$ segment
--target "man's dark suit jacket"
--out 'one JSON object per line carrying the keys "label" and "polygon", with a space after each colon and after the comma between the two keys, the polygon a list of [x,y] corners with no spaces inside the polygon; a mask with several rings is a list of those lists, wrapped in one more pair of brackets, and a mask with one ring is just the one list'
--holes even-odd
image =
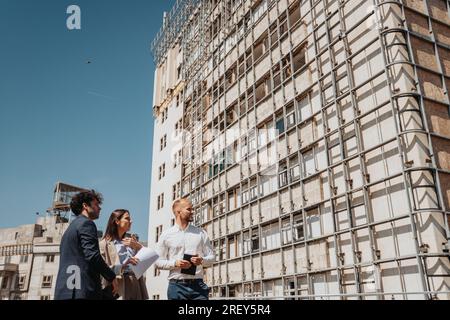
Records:
{"label": "man's dark suit jacket", "polygon": [[100,254],[96,224],[92,221],[81,214],[71,223],[62,238],[60,249],[60,262],[55,291],[55,300],[78,299],[102,299],[101,275],[107,280],[111,281],[116,277],[115,273],[111,270],[102,258]]}

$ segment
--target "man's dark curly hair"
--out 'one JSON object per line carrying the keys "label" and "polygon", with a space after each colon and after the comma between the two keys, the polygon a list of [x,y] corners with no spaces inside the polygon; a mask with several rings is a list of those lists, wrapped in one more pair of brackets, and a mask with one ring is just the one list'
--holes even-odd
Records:
{"label": "man's dark curly hair", "polygon": [[103,199],[102,195],[94,190],[90,190],[92,191],[84,191],[77,194],[73,197],[72,198],[70,205],[70,207],[72,211],[76,216],[80,215],[83,210],[83,203],[90,205],[92,201],[96,199],[99,203],[100,204],[102,203]]}

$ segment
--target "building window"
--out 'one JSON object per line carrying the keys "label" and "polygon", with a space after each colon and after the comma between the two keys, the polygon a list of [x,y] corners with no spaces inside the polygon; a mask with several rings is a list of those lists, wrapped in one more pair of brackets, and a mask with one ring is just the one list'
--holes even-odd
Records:
{"label": "building window", "polygon": [[162,194],[158,196],[157,201],[157,210],[161,210],[159,209],[163,208],[164,204],[164,193],[162,193]]}
{"label": "building window", "polygon": [[282,241],[282,245],[284,245],[292,242],[292,236],[291,223],[290,218],[288,218],[282,221],[281,235]]}
{"label": "building window", "polygon": [[47,255],[46,258],[46,262],[49,263],[53,263],[55,259],[55,255]]}
{"label": "building window", "polygon": [[168,118],[168,108],[165,108],[161,113],[161,123],[163,124]]}
{"label": "building window", "polygon": [[179,126],[179,122],[178,120],[175,124],[175,137],[178,136],[178,133],[180,129]]}
{"label": "building window", "polygon": [[290,108],[289,106],[286,112],[287,114],[286,119],[287,117],[287,127],[289,128],[295,125],[296,123],[296,115],[295,110],[293,104]]}
{"label": "building window", "polygon": [[249,195],[248,190],[243,190],[242,193],[242,203],[244,204],[248,202],[249,200]]}
{"label": "building window", "polygon": [[251,186],[250,189],[250,200],[255,200],[258,196],[258,187],[256,184],[255,186]]}
{"label": "building window", "polygon": [[178,163],[178,152],[175,152],[173,155],[173,168],[176,168]]}
{"label": "building window", "polygon": [[4,276],[2,280],[1,289],[7,289],[9,284],[9,276]]}
{"label": "building window", "polygon": [[167,145],[167,134],[165,134],[160,140],[160,151],[162,151]]}
{"label": "building window", "polygon": [[293,65],[294,73],[299,70],[305,65],[306,61],[305,52],[306,54],[306,47],[304,46],[302,46],[298,48],[293,52]]}
{"label": "building window", "polygon": [[278,135],[283,134],[285,130],[284,117],[280,116],[282,117],[279,117],[276,121],[276,128]]}
{"label": "building window", "polygon": [[259,237],[258,230],[254,228],[251,240],[251,248],[252,252],[255,252],[259,251]]}
{"label": "building window", "polygon": [[296,180],[300,179],[300,168],[298,159],[297,155],[289,160],[289,165],[290,169],[289,170],[289,174],[290,182],[296,181]]}
{"label": "building window", "polygon": [[159,180],[161,180],[164,176],[165,178],[165,163],[163,163],[159,168]]}
{"label": "building window", "polygon": [[177,182],[179,183],[174,184],[172,188],[172,200],[175,200],[179,198],[180,197],[181,183],[182,182]]}
{"label": "building window", "polygon": [[252,11],[252,22],[254,23],[258,21],[267,11],[268,5],[267,0],[262,0]]}
{"label": "building window", "polygon": [[157,228],[156,226],[155,242],[158,243],[159,240],[162,232],[163,226],[161,225],[160,224]]}
{"label": "building window", "polygon": [[246,154],[247,156],[248,150],[248,139],[247,137],[243,137],[241,140],[241,157],[245,157]]}
{"label": "building window", "polygon": [[44,288],[51,288],[52,286],[52,280],[53,276],[49,275],[51,276],[43,276],[42,284],[41,287]]}
{"label": "building window", "polygon": [[28,255],[21,255],[20,258],[20,263],[27,263],[28,261]]}
{"label": "building window", "polygon": [[50,295],[43,295],[45,296],[40,296],[40,300],[50,300]]}
{"label": "building window", "polygon": [[25,284],[26,276],[24,275],[20,275],[18,279],[18,286],[20,290],[23,290],[25,286]]}
{"label": "building window", "polygon": [[175,127],[175,136],[178,136],[182,131],[182,119],[180,119],[180,120],[176,122]]}
{"label": "building window", "polygon": [[244,232],[243,239],[243,255],[249,254],[251,251],[251,243],[250,234],[247,230],[247,232]]}
{"label": "building window", "polygon": [[219,253],[219,261],[221,261],[227,259],[227,249],[225,240],[220,240]]}
{"label": "building window", "polygon": [[287,167],[286,163],[284,163],[280,165],[279,170],[278,178],[279,188],[281,188],[287,185],[288,183],[287,171]]}
{"label": "building window", "polygon": [[177,189],[177,185],[175,185],[177,184],[173,185],[172,190],[172,200],[175,200],[176,199]]}
{"label": "building window", "polygon": [[294,240],[296,241],[303,240],[304,238],[304,230],[303,217],[301,214],[297,214],[299,215],[294,216],[294,222],[293,226]]}
{"label": "building window", "polygon": [[257,149],[257,145],[256,132],[255,130],[252,130],[249,135],[248,140],[248,152],[250,153],[255,150]]}
{"label": "building window", "polygon": [[[182,66],[180,65],[177,69],[177,79],[179,80],[181,79],[182,71]],[[179,96],[178,94],[177,99]],[[177,105],[178,107],[178,104]]]}
{"label": "building window", "polygon": [[303,158],[304,168],[303,167],[304,172],[304,176],[307,177],[316,173],[317,169],[315,158],[314,149],[310,149],[310,150],[304,152],[303,154]]}
{"label": "building window", "polygon": [[286,56],[286,57],[282,59],[283,77],[284,81],[285,80],[291,77],[292,73],[291,67],[291,63],[289,55]]}
{"label": "building window", "polygon": [[174,166],[172,167],[176,168],[180,163],[181,165],[182,159],[182,150],[180,149],[179,151],[174,154]]}
{"label": "building window", "polygon": [[280,232],[278,222],[262,227],[261,234],[262,232],[261,241],[261,249],[264,250],[269,250],[280,247]]}

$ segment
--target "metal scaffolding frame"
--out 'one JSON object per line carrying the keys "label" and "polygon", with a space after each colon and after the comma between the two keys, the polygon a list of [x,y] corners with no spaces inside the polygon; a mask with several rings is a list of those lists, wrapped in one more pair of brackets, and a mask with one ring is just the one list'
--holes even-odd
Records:
{"label": "metal scaffolding frame", "polygon": [[168,49],[172,48],[182,33],[188,22],[190,16],[195,9],[202,0],[177,0],[175,4],[169,13],[165,13],[163,24],[162,28],[159,31],[152,42],[151,49],[155,64],[158,65],[163,61],[167,53]]}
{"label": "metal scaffolding frame", "polygon": [[[251,19],[255,9],[266,0],[246,1],[218,1],[215,7],[208,1],[178,1],[152,47],[157,64],[161,63],[169,47],[180,40],[183,51],[183,80],[186,85],[183,95],[184,106],[183,129],[190,133],[183,138],[182,186],[183,194],[191,196],[197,214],[196,223],[214,231],[218,224],[219,234],[209,234],[216,246],[227,245],[231,235],[236,243],[239,238],[244,248],[244,234],[251,236],[256,229],[259,242],[262,237],[262,227],[277,223],[282,238],[283,221],[289,218],[292,240],[284,245],[281,238],[279,247],[265,251],[242,253],[231,259],[226,258],[214,264],[219,276],[213,284],[213,297],[229,296],[231,287],[240,285],[243,295],[247,284],[252,295],[258,287],[262,293],[265,281],[274,280],[280,281],[285,294],[288,280],[294,282],[295,299],[337,296],[341,298],[375,296],[384,298],[381,280],[375,276],[381,273],[381,265],[394,262],[401,278],[403,262],[415,260],[423,289],[419,292],[408,292],[402,281],[402,292],[395,293],[405,298],[413,294],[420,294],[426,299],[434,299],[436,294],[429,282],[427,258],[448,258],[448,252],[428,253],[424,249],[417,226],[421,214],[443,214],[447,242],[450,237],[448,222],[450,213],[446,210],[438,172],[450,173],[439,168],[433,148],[432,135],[427,122],[424,99],[411,44],[411,32],[405,24],[404,1],[367,0],[374,8],[350,28],[347,26],[346,11],[351,1],[345,0],[331,3],[327,0],[290,1],[282,11],[277,0],[267,0],[266,12],[246,30],[241,38],[236,40],[236,59],[227,64],[226,53],[215,63],[217,49],[229,34],[238,33],[240,25],[246,25],[246,19]],[[247,126],[251,120],[255,130],[263,123],[269,121],[275,124],[279,115],[286,120],[288,108],[292,105],[297,115],[300,98],[306,95],[308,100],[315,88],[319,92],[320,108],[276,137],[275,141],[284,140],[288,147],[289,135],[301,136],[301,128],[320,119],[322,135],[317,135],[305,146],[300,145],[295,152],[287,151],[283,158],[276,161],[278,165],[296,157],[302,174],[299,180],[291,180],[274,192],[257,197],[231,211],[225,210],[205,220],[201,218],[203,206],[229,201],[228,194],[234,190],[240,192],[254,181],[259,190],[261,169],[243,169],[252,156],[259,157],[259,150],[271,145],[272,141],[249,152],[243,162],[224,167],[219,173],[203,180],[209,157],[205,159],[203,138],[209,129],[231,128],[237,123]],[[381,259],[376,237],[377,227],[391,224],[390,231],[395,243],[394,223],[409,220],[415,248],[415,254],[400,255],[398,247],[394,257]],[[388,193],[389,218],[374,220],[371,203],[371,188],[400,179],[409,206],[406,214],[392,215],[392,196]],[[367,148],[363,143],[362,121],[366,118],[389,106],[394,121],[396,136]],[[367,163],[368,154],[382,149],[381,158],[386,170],[387,159],[383,149],[394,143],[401,162],[401,171],[377,180],[371,179]],[[353,59],[374,45],[378,45],[385,69],[368,76],[367,81],[356,84],[353,73]],[[389,100],[380,102],[364,113],[358,106],[358,91],[371,83],[377,79],[385,80],[389,89]],[[322,177],[327,177],[329,197],[295,209],[292,190],[298,186],[304,196],[307,192],[307,183],[317,178],[321,184]],[[311,238],[306,232],[308,214],[316,208],[320,218],[326,205],[330,207],[333,220],[333,233]],[[428,166],[416,166],[408,159],[408,134],[427,136]],[[381,26],[376,37],[368,39],[364,46],[353,52],[348,36],[370,18],[374,18]],[[334,246],[335,265],[319,269],[312,268],[312,246],[323,242],[327,245],[330,237]],[[326,167],[309,176],[304,175],[305,151],[312,149],[315,160],[315,147],[324,142],[326,153]],[[269,77],[271,88],[264,99],[256,101],[257,78],[255,69],[267,54],[270,58],[270,68],[263,77]],[[261,220],[262,201],[276,195],[279,208],[283,208],[282,195],[288,193],[290,209],[266,221]],[[336,275],[338,293],[329,295],[314,293],[314,278],[316,274]],[[282,272],[276,277],[264,277],[264,253],[279,253]],[[264,19],[269,47],[255,62],[255,26],[261,24]],[[433,188],[437,201],[436,207],[418,209],[415,191],[421,188]],[[400,92],[395,83],[404,68],[413,68],[416,88],[408,92]],[[314,57],[294,73],[294,50],[307,45],[314,46]],[[371,261],[362,261],[358,231],[367,230],[371,251]],[[222,278],[221,273],[229,275],[229,263],[233,261],[241,261],[242,280],[237,283]],[[373,268],[377,293],[366,293],[364,286],[363,269]],[[216,18],[212,13],[218,10],[223,15],[220,26],[227,31],[217,36],[219,45],[215,46],[215,37],[208,31]],[[402,124],[402,116],[409,113],[418,114],[421,120],[421,128],[407,129]],[[356,225],[354,213],[357,194],[362,194],[365,224]],[[309,18],[312,25],[301,42],[294,45],[292,34]],[[344,198],[349,227],[341,229],[336,217],[340,206],[338,202]],[[353,161],[358,163],[363,179],[362,186],[354,187],[349,163]],[[296,79],[307,73],[312,74],[315,67],[318,77],[305,88],[297,88]],[[241,230],[229,232],[228,214],[239,212]],[[264,119],[258,119],[256,109],[269,98],[273,109]],[[294,217],[301,214],[304,237],[294,241]],[[347,156],[346,134],[353,129],[357,152]],[[385,11],[389,16],[394,11],[400,13],[397,26],[378,20]],[[432,182],[427,185],[416,185],[413,180],[415,173],[431,174]],[[237,166],[240,168],[240,183],[228,185],[227,174]],[[341,246],[342,237],[349,236],[352,255],[349,263]],[[349,98],[354,119],[347,121],[340,102]],[[295,273],[286,274],[285,254],[289,249],[292,253]],[[288,53],[274,59],[273,48],[281,48],[286,36],[289,44]],[[346,189],[338,194],[334,176],[342,170]],[[342,93],[339,88],[339,73],[343,68],[348,79],[348,88]],[[225,74],[235,66],[237,80],[228,87]],[[237,120],[227,124],[227,110],[236,105]],[[333,129],[327,124],[330,110],[336,111],[337,128]],[[246,274],[246,260],[250,260],[250,270],[260,267],[259,277]],[[276,106],[275,94],[279,87],[283,92],[283,106]],[[227,91],[237,84],[236,99],[227,102]],[[334,47],[341,42],[345,58],[340,61]],[[391,55],[393,51],[407,53],[407,59],[399,61]],[[329,150],[338,146],[341,160],[334,161]],[[299,18],[292,27],[290,19],[291,10],[299,10]],[[403,99],[416,102],[416,108],[401,108]],[[321,59],[327,53],[330,59],[330,70],[326,71]],[[437,55],[443,86],[447,90],[442,63]],[[189,55],[200,47],[200,55],[189,64]],[[203,199],[207,184],[212,184],[212,196]],[[302,278],[306,280],[306,295],[296,295],[305,288],[298,286]],[[306,271],[299,272],[299,260],[306,260]],[[273,79],[278,72],[283,78],[277,88]],[[259,221],[251,221],[254,206],[258,211]],[[244,213],[248,209],[250,226],[245,226]],[[299,8],[307,2],[310,10],[304,14]],[[277,14],[274,21],[269,14],[275,5]],[[305,256],[297,257],[297,248],[304,248]],[[187,10],[172,22],[174,12]],[[329,99],[324,88],[332,88],[333,97]],[[276,41],[272,43],[272,26],[276,32]],[[212,109],[210,122],[205,121],[208,111]],[[282,23],[286,23],[286,32],[280,33]],[[379,131],[381,125],[377,115],[375,123]],[[332,146],[331,140],[337,136],[338,143]],[[437,54],[437,44],[433,35],[432,40]],[[227,230],[221,230],[222,218]],[[325,36],[327,45],[320,44]],[[207,65],[212,59],[212,71]],[[338,26],[339,34],[332,33]],[[244,74],[239,71],[243,63]],[[431,27],[430,14],[426,13]],[[286,77],[284,70],[291,71]],[[355,292],[348,291],[353,285]]]}

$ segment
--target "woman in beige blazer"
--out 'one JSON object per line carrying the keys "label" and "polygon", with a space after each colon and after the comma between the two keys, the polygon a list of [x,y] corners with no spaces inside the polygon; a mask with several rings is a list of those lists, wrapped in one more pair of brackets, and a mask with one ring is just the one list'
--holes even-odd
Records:
{"label": "woman in beige blazer", "polygon": [[[131,269],[130,264],[135,265],[139,262],[135,256],[139,250],[143,247],[134,237],[125,237],[127,232],[130,230],[132,222],[131,217],[128,210],[122,209],[118,209],[113,212],[110,217],[108,223],[104,236],[100,242],[100,251],[103,258],[109,266],[113,269],[117,276],[119,286],[118,293],[123,300],[144,300],[148,299],[148,295],[145,283],[144,277],[137,279]],[[103,284],[104,288],[107,284],[106,281]]]}

